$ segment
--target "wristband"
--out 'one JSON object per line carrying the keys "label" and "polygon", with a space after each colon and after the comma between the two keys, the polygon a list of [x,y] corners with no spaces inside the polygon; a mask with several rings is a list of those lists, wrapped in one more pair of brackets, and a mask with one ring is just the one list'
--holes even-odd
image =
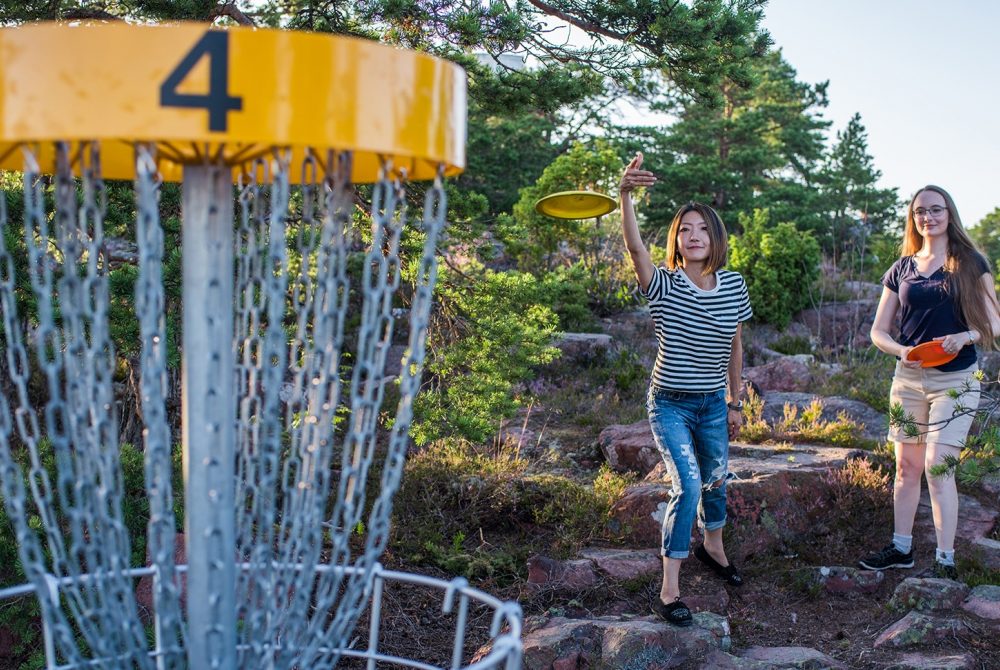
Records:
{"label": "wristband", "polygon": [[973,331],[969,330],[971,331],[967,331],[967,333],[969,337],[969,343],[974,345],[975,341]]}
{"label": "wristband", "polygon": [[744,402],[740,401],[735,403],[727,403],[727,407],[731,410],[736,411],[742,411],[743,407],[743,403]]}

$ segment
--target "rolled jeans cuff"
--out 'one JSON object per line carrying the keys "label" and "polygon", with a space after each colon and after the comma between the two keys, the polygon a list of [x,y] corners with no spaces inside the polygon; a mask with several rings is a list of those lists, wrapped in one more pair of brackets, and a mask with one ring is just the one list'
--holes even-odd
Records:
{"label": "rolled jeans cuff", "polygon": [[722,520],[709,523],[706,523],[702,526],[704,530],[708,531],[712,531],[720,529],[726,526],[727,519],[723,518]]}
{"label": "rolled jeans cuff", "polygon": [[690,553],[688,550],[680,551],[669,551],[664,548],[661,552],[661,555],[667,558],[679,560],[687,559]]}

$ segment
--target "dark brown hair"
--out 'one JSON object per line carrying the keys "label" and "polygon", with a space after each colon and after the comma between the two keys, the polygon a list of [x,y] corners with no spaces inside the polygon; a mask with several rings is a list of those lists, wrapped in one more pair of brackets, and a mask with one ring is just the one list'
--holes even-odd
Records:
{"label": "dark brown hair", "polygon": [[682,217],[686,214],[693,211],[699,213],[707,225],[710,245],[709,256],[702,271],[702,275],[710,275],[726,264],[728,251],[728,235],[721,219],[717,212],[710,206],[694,202],[689,202],[681,207],[674,216],[669,228],[666,253],[666,262],[668,269],[675,270],[684,266],[684,260],[680,253],[677,242]]}
{"label": "dark brown hair", "polygon": [[989,350],[996,349],[996,338],[999,334],[993,332],[991,321],[983,298],[988,296],[990,304],[996,304],[993,293],[985,297],[981,277],[983,267],[989,268],[989,264],[963,227],[953,198],[942,187],[928,185],[915,192],[908,206],[901,255],[912,256],[923,247],[923,236],[919,233],[913,209],[916,198],[927,190],[943,196],[948,212],[948,224],[947,228],[948,244],[947,258],[944,267],[949,274],[948,290],[954,296],[962,319],[968,326],[981,334],[980,346]]}

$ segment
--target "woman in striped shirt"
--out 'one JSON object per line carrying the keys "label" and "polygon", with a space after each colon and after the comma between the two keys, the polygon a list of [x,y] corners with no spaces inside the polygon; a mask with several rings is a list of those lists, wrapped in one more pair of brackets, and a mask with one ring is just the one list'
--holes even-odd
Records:
{"label": "woman in striped shirt", "polygon": [[695,548],[695,556],[733,587],[742,585],[742,577],[726,556],[721,535],[726,521],[726,491],[729,439],[735,437],[742,423],[740,395],[742,365],[741,324],[752,316],[746,284],[740,274],[722,269],[727,257],[727,233],[717,213],[706,205],[690,203],[680,208],[669,227],[666,268],[654,266],[640,236],[630,193],[634,188],[654,186],[656,177],[642,168],[642,153],[638,153],[625,169],[620,185],[623,235],[643,296],[648,300],[659,347],[646,403],[653,435],[670,475],[672,488],[663,524],[663,580],[658,600],[653,605],[654,612],[672,624],[683,626],[692,624],[691,612],[680,599],[679,572],[682,561],[688,556],[695,515],[704,531],[704,544]]}

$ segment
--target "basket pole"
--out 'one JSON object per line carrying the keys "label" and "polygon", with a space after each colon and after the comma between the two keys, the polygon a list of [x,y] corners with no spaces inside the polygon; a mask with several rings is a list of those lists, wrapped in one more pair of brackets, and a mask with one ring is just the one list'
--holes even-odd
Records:
{"label": "basket pole", "polygon": [[183,269],[182,434],[186,488],[185,510],[186,543],[189,568],[187,579],[187,607],[189,630],[188,658],[190,670],[236,670],[234,476],[234,427],[235,421],[233,331],[233,195],[230,169],[223,165],[185,165],[183,184]]}

